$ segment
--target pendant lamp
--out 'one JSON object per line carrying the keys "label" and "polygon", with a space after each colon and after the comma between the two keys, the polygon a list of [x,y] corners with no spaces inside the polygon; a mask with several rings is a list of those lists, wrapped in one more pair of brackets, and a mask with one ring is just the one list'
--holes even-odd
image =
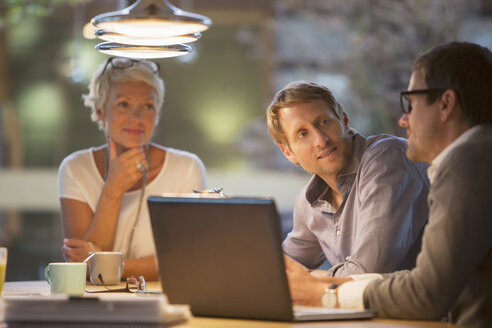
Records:
{"label": "pendant lamp", "polygon": [[213,22],[208,17],[184,11],[170,4],[168,0],[137,0],[134,4],[121,10],[102,14],[94,17],[90,22],[97,28],[96,37],[109,42],[102,43],[96,46],[99,51],[110,54],[117,52],[119,56],[138,58],[163,58],[184,55],[191,51],[191,47],[181,44],[195,41],[201,37],[200,32],[207,30]]}

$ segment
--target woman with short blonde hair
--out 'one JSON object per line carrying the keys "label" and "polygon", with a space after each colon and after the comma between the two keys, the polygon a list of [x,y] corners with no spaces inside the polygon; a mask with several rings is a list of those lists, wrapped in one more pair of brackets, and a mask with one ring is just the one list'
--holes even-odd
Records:
{"label": "woman with short blonde hair", "polygon": [[148,280],[158,279],[152,229],[145,199],[148,194],[158,195],[164,193],[181,193],[205,188],[205,169],[200,159],[191,153],[150,143],[159,118],[164,96],[164,83],[159,74],[159,65],[152,61],[112,57],[93,74],[88,94],[84,96],[85,103],[91,110],[91,118],[106,135],[107,144],[78,151],[66,157],[59,167],[59,191],[64,238],[63,253],[66,260],[79,262],[87,258],[90,251],[122,251],[125,261],[123,277],[143,275]]}

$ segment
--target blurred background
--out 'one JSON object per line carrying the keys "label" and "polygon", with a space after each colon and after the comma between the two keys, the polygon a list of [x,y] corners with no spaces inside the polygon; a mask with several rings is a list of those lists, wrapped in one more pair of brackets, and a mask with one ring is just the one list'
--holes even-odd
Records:
{"label": "blurred background", "polygon": [[[291,226],[292,210],[296,194],[310,177],[283,158],[267,132],[264,113],[275,92],[291,81],[303,79],[322,83],[331,89],[350,117],[352,126],[367,136],[382,132],[406,136],[397,123],[400,116],[399,92],[407,88],[413,60],[434,45],[455,40],[476,42],[492,49],[492,0],[221,0],[170,0],[172,4],[182,9],[207,16],[213,20],[213,25],[193,47],[192,54],[177,58],[158,60],[166,86],[165,102],[154,142],[196,153],[207,165],[208,187],[223,187],[226,194],[274,197],[281,215],[284,236]],[[104,143],[104,136],[90,119],[90,110],[82,105],[92,71],[108,57],[93,49],[99,41],[84,39],[82,28],[94,15],[123,8],[135,2],[123,0],[2,0],[0,6],[0,245],[10,248],[6,280],[44,280],[44,268],[49,262],[61,261],[62,236],[57,193],[57,169],[62,159],[73,151]]]}

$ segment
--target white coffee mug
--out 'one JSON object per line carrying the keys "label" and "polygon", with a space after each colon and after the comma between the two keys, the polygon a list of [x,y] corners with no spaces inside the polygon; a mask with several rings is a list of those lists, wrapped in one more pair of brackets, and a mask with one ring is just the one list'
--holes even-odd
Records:
{"label": "white coffee mug", "polygon": [[52,294],[61,293],[67,294],[71,296],[83,296],[85,287],[86,279],[87,263],[71,263],[59,262],[57,263],[50,263],[45,269],[45,277],[49,284],[50,288]]}
{"label": "white coffee mug", "polygon": [[105,284],[108,285],[116,285],[120,283],[124,265],[122,252],[115,252],[105,251],[103,252],[92,252],[89,254],[95,254],[89,261],[90,280],[92,284],[99,285]]}

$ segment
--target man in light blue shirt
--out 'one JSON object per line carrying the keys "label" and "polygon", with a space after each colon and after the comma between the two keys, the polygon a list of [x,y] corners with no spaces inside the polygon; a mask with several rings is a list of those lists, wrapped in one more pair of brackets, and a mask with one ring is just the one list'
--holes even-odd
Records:
{"label": "man in light blue shirt", "polygon": [[332,268],[322,274],[336,276],[347,276],[351,274],[370,272],[390,272],[397,270],[413,268],[420,248],[423,229],[428,217],[428,208],[426,202],[429,184],[425,173],[427,165],[410,161],[405,155],[407,148],[406,140],[385,134],[365,137],[350,128],[349,119],[328,88],[315,83],[301,81],[291,83],[277,93],[266,114],[270,133],[288,160],[302,167],[314,176],[298,195],[295,206],[293,227],[283,244],[284,253],[310,269],[315,269],[327,259]]}

